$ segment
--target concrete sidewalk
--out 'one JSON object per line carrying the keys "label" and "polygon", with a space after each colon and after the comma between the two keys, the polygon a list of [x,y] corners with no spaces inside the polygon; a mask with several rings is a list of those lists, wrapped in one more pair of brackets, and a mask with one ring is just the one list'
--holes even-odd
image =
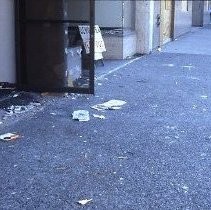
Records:
{"label": "concrete sidewalk", "polygon": [[[0,209],[96,209],[100,210],[110,209],[211,209],[211,170],[210,166],[211,156],[211,74],[210,70],[211,62],[211,57],[209,53],[191,54],[181,52],[175,53],[174,48],[177,44],[182,47],[185,39],[191,39],[201,43],[205,33],[211,34],[211,30],[201,29],[196,36],[192,34],[168,44],[168,51],[154,53],[148,56],[144,56],[119,70],[102,77],[96,88],[96,96],[78,95],[72,95],[67,98],[54,98],[48,101],[43,108],[34,113],[5,124],[0,125],[1,133],[16,132],[23,137],[12,142],[0,142],[1,175],[0,196]],[[118,99],[128,102],[119,110],[95,111],[90,106],[110,100],[111,99]],[[78,122],[71,119],[72,112],[79,109],[84,109],[90,112],[91,119],[87,122]],[[82,199],[92,199],[92,201],[83,207],[76,202]],[[94,118],[92,114],[101,114],[105,116],[105,120]]]}
{"label": "concrete sidewalk", "polygon": [[211,55],[211,35],[210,31],[211,29],[211,25],[207,25],[203,28],[193,28],[191,32],[192,33],[188,33],[180,37],[173,42],[171,42],[163,47],[163,52],[170,53],[180,53],[187,54],[206,55]]}

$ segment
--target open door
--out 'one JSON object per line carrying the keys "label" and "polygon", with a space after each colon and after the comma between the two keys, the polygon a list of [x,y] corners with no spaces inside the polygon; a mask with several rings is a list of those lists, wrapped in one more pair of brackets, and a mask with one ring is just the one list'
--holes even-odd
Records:
{"label": "open door", "polygon": [[166,43],[172,40],[173,36],[173,27],[174,9],[173,0],[162,0],[161,3],[161,23],[160,34],[161,32],[160,39],[161,45]]}
{"label": "open door", "polygon": [[[71,92],[87,93],[94,94],[94,7],[94,0],[16,0],[16,47],[18,74],[18,83],[21,88],[39,91],[53,91],[58,92],[62,91]],[[86,28],[86,33],[89,38],[86,44],[82,38],[80,28]]]}

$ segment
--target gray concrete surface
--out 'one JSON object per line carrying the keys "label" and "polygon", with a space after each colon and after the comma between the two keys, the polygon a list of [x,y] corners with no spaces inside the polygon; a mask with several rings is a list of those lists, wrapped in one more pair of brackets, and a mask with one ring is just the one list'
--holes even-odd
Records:
{"label": "gray concrete surface", "polygon": [[[105,75],[96,87],[96,96],[78,95],[72,95],[67,98],[63,97],[45,98],[46,102],[42,109],[32,114],[30,112],[23,117],[13,121],[13,116],[0,127],[0,133],[11,132],[17,132],[23,137],[13,142],[0,142],[0,157],[1,161],[0,170],[0,209],[96,209],[100,210],[109,209],[132,209],[136,210],[145,209],[211,209],[211,169],[210,165],[211,157],[211,114],[210,110],[211,98],[211,74],[210,70],[211,62],[211,55],[174,53],[174,52],[157,52],[141,58],[109,75]],[[94,110],[89,107],[111,99],[125,100],[127,103],[121,110],[100,112]],[[88,122],[79,122],[71,120],[71,112],[80,109],[90,110],[91,120]],[[90,203],[83,207],[76,203],[81,199],[94,199]],[[187,38],[182,39],[167,46],[174,49],[175,43],[181,46]],[[105,115],[106,119],[102,120],[92,117],[93,113]],[[204,30],[201,30],[201,37],[198,33],[198,43],[203,39]],[[196,37],[193,33],[188,35]]]}
{"label": "gray concrete surface", "polygon": [[186,33],[186,34],[179,37],[173,42],[172,42],[168,44],[163,48],[163,52],[172,53],[179,53],[192,54],[207,55],[211,55],[211,37],[210,30],[211,26],[209,25],[208,25],[203,28],[193,28],[191,34],[190,33]]}

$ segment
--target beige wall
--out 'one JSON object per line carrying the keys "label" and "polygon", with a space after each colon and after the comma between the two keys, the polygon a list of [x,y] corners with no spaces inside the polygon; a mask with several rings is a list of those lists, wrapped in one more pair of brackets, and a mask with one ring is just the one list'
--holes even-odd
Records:
{"label": "beige wall", "polygon": [[0,82],[4,82],[15,83],[16,81],[15,59],[15,37],[14,32],[15,34],[14,15],[14,1],[12,0],[0,0]]}
{"label": "beige wall", "polygon": [[[175,1],[175,11],[174,28],[174,38],[175,38],[185,33],[190,31],[192,24],[192,1]],[[187,2],[188,4],[188,11],[187,9],[187,5],[184,3]]]}

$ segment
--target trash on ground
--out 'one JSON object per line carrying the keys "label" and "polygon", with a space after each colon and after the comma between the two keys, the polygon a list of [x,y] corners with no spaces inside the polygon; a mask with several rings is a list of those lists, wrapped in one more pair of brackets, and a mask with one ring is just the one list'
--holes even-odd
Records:
{"label": "trash on ground", "polygon": [[85,200],[81,200],[77,202],[77,203],[81,205],[85,205],[91,202],[93,199],[83,199]]}
{"label": "trash on ground", "polygon": [[36,102],[31,102],[30,104],[23,106],[25,105],[11,105],[10,107],[6,108],[7,114],[11,116],[11,115],[15,114],[19,114],[25,112],[34,108],[41,105],[40,103]]}
{"label": "trash on ground", "polygon": [[13,97],[14,98],[18,97],[20,95],[18,94],[14,94]]}
{"label": "trash on ground", "polygon": [[46,97],[44,96],[57,97],[67,97],[70,95],[67,93],[53,92],[45,92],[41,93],[41,96]]}
{"label": "trash on ground", "polygon": [[15,140],[21,137],[20,136],[20,135],[12,133],[5,133],[7,134],[0,135],[0,140],[5,141],[10,141]]}
{"label": "trash on ground", "polygon": [[163,64],[162,66],[172,67],[176,66],[173,64]]}
{"label": "trash on ground", "polygon": [[159,48],[158,46],[157,51],[161,52],[162,51],[160,47]]}
{"label": "trash on ground", "polygon": [[74,111],[72,115],[72,119],[75,120],[82,121],[80,122],[85,122],[90,120],[89,111],[85,110],[76,110],[78,111]]}
{"label": "trash on ground", "polygon": [[185,65],[183,66],[182,67],[182,68],[190,70],[195,67],[191,65]]}
{"label": "trash on ground", "polygon": [[123,156],[119,156],[118,159],[123,160],[123,159],[127,159],[129,157]]}
{"label": "trash on ground", "polygon": [[200,78],[194,77],[190,76],[192,77],[189,77],[189,79],[200,81]]}
{"label": "trash on ground", "polygon": [[209,97],[206,95],[201,95],[202,100],[203,99],[207,99]]}
{"label": "trash on ground", "polygon": [[197,105],[193,105],[193,109],[196,109],[197,107]]}
{"label": "trash on ground", "polygon": [[27,110],[27,107],[25,106],[15,106],[14,105],[10,106],[7,110],[8,112],[12,114],[15,113],[19,113],[23,112]]}
{"label": "trash on ground", "polygon": [[93,117],[101,119],[105,119],[105,116],[101,115],[93,114]]}
{"label": "trash on ground", "polygon": [[106,110],[118,110],[122,108],[122,106],[126,104],[127,102],[120,100],[110,100],[110,101],[100,104],[95,105],[91,107],[91,108],[95,109],[99,111]]}
{"label": "trash on ground", "polygon": [[4,123],[0,121],[0,125]]}

